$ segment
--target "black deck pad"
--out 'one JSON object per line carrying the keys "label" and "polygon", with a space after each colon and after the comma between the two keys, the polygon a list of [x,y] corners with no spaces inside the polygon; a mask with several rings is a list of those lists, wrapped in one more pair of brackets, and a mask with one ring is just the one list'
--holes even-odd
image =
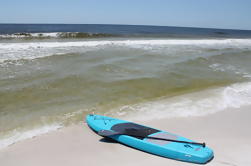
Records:
{"label": "black deck pad", "polygon": [[113,126],[112,126],[111,130],[118,132],[125,133],[127,135],[129,135],[139,139],[143,139],[149,135],[151,135],[151,134],[159,132],[161,130],[158,130],[151,128],[143,126],[138,124],[132,123],[119,123],[121,124],[117,124]]}

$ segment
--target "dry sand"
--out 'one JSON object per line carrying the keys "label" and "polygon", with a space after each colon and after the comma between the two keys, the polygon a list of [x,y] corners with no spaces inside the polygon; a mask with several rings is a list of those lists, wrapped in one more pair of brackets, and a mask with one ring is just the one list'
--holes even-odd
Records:
{"label": "dry sand", "polygon": [[[17,143],[4,149],[0,150],[0,166],[74,166],[95,166],[99,165],[106,166],[111,166],[140,165],[177,166],[196,165],[164,158],[142,152],[132,148],[127,147],[118,143],[107,142],[88,128],[87,124],[82,124],[64,128],[38,137]],[[224,111],[203,117],[194,117],[156,120],[144,122],[138,122],[150,126],[175,133],[200,142],[205,141],[210,148],[214,149],[215,157],[211,162],[205,165],[212,166],[251,166],[251,131],[249,128],[251,125],[251,107]]]}

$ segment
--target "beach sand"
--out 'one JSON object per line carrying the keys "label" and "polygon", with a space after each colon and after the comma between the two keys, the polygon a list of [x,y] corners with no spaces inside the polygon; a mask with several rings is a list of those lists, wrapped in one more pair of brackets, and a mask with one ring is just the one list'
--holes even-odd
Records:
{"label": "beach sand", "polygon": [[[68,127],[46,134],[14,144],[4,149],[0,150],[0,166],[57,166],[82,165],[95,166],[100,165],[104,166],[149,165],[160,165],[177,166],[196,165],[164,158],[153,155],[133,149],[117,143],[106,141],[89,129],[90,128],[84,123]],[[251,166],[251,132],[249,128],[251,123],[250,119],[251,115],[251,107],[244,107],[236,109],[230,109],[203,117],[196,117],[178,118],[154,120],[142,122],[138,121],[140,123],[177,134],[200,142],[206,142],[208,146],[214,150],[215,156],[213,160],[205,165],[212,166]]]}

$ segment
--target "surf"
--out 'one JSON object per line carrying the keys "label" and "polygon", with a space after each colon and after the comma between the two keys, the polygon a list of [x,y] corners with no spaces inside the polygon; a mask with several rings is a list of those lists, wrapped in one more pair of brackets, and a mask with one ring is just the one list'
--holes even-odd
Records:
{"label": "surf", "polygon": [[121,40],[102,40],[80,41],[75,41],[39,42],[36,41],[32,42],[11,42],[6,43],[4,42],[0,42],[0,52],[1,56],[0,58],[0,62],[11,60],[18,60],[25,59],[29,60],[46,57],[54,55],[60,55],[64,53],[71,52],[85,52],[94,50],[107,48],[107,49],[115,47],[130,48],[152,51],[156,50],[167,49],[173,49],[173,51],[180,49],[201,49],[199,50],[208,49],[245,49],[249,50],[251,43],[251,39],[197,39],[199,40],[189,39],[185,40],[179,39],[157,39],[159,40],[153,39],[143,40],[135,39]]}

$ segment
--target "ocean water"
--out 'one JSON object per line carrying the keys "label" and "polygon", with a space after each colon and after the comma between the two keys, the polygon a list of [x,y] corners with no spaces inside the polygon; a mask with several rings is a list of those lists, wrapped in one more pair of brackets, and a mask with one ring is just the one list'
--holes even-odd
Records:
{"label": "ocean water", "polygon": [[230,108],[237,108],[251,104],[251,31],[211,29],[168,27],[147,26],[111,25],[54,25],[0,24],[0,149],[16,142],[42,134],[72,124],[81,123],[85,115],[92,112],[132,120],[147,120],[165,118],[199,116],[203,116]]}

